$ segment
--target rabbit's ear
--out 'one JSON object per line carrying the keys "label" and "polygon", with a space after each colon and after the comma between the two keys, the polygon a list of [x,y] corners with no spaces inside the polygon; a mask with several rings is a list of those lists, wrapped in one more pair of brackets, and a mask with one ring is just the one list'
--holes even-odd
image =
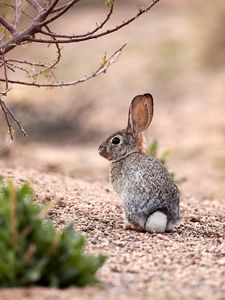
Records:
{"label": "rabbit's ear", "polygon": [[150,124],[152,120],[153,114],[153,97],[149,94],[145,94],[143,95],[139,95],[135,97],[132,101],[129,109],[128,122],[127,131],[132,134],[135,135],[147,129]]}

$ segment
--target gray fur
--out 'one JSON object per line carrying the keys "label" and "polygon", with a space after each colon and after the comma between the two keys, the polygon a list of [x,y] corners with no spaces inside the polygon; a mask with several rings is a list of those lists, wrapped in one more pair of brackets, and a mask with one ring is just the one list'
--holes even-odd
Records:
{"label": "gray fur", "polygon": [[111,164],[111,169],[110,176],[112,184],[115,190],[119,195],[123,202],[125,212],[125,216],[128,221],[132,223],[137,224],[143,227],[143,219],[147,221],[147,218],[154,212],[159,210],[165,213],[168,219],[167,229],[171,229],[171,225],[176,223],[180,220],[179,211],[179,192],[170,175],[164,166],[156,159],[145,154],[136,153],[132,153],[124,158]]}

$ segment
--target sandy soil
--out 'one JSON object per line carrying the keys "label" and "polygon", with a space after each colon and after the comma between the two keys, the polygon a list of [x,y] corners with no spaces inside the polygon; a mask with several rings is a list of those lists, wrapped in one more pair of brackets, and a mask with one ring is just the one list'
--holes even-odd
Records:
{"label": "sandy soil", "polygon": [[216,200],[183,195],[181,205],[183,218],[181,223],[171,234],[159,234],[139,233],[132,231],[124,231],[122,227],[123,222],[121,205],[119,200],[109,184],[100,181],[91,183],[55,173],[42,173],[32,169],[24,170],[7,168],[2,164],[3,175],[7,177],[13,177],[19,184],[27,180],[32,183],[36,194],[36,201],[41,204],[49,201],[54,205],[49,214],[56,226],[60,228],[70,221],[74,221],[76,229],[84,234],[88,239],[87,251],[94,254],[103,253],[108,256],[108,260],[99,272],[104,287],[81,289],[71,288],[63,291],[42,288],[1,290],[0,295],[1,299],[65,299],[103,299],[107,298],[112,299],[219,299],[225,299],[225,235],[224,218],[225,204]]}

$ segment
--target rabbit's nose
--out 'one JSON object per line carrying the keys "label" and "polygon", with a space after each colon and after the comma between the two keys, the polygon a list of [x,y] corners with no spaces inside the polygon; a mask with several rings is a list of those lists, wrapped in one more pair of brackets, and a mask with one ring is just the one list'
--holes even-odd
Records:
{"label": "rabbit's nose", "polygon": [[101,144],[98,149],[98,152],[102,152],[100,151],[104,150],[104,148]]}
{"label": "rabbit's nose", "polygon": [[100,155],[106,152],[104,151],[106,150],[104,146],[100,145],[98,149],[98,151]]}

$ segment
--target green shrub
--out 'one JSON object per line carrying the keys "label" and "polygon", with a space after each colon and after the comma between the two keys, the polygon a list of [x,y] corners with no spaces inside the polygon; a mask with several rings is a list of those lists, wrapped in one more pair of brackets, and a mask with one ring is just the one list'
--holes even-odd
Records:
{"label": "green shrub", "polygon": [[95,272],[101,267],[105,260],[104,255],[94,256],[84,254],[85,244],[85,240],[83,236],[74,232],[72,223],[60,232],[56,230],[50,220],[42,221],[43,213],[43,208],[32,202],[33,194],[31,188],[26,184],[19,188],[15,188],[14,184],[10,181],[6,186],[1,178],[0,183],[0,287],[9,287],[35,285],[53,286],[63,288],[72,285],[82,286],[99,282]]}
{"label": "green shrub", "polygon": [[[168,149],[164,150],[159,156],[159,147],[158,142],[157,140],[153,140],[153,142],[148,146],[147,151],[148,154],[158,159],[162,164],[166,166],[167,160],[168,157],[170,153]],[[174,180],[177,184],[180,184],[186,181],[186,178],[184,177],[180,177],[178,178],[174,172],[170,172],[170,174]]]}

